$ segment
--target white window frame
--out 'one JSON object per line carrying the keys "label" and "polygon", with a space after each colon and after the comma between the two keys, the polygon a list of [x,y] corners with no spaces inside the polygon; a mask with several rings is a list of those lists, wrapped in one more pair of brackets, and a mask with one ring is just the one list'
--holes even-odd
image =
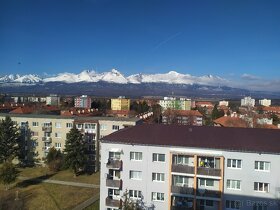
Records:
{"label": "white window frame", "polygon": [[[227,189],[234,190],[241,190],[241,184],[241,180],[239,180],[227,179],[227,181],[226,185]],[[240,188],[236,187],[238,186],[238,182],[240,187]],[[229,182],[229,187],[228,185]]]}
{"label": "white window frame", "polygon": [[73,128],[73,123],[66,123],[66,128]]}
{"label": "white window frame", "polygon": [[130,160],[135,161],[142,161],[143,159],[142,152],[130,152]]}
{"label": "white window frame", "polygon": [[140,171],[130,170],[129,173],[129,178],[133,180],[142,180],[142,171]]}
{"label": "white window frame", "polygon": [[61,143],[55,143],[55,148],[61,148]]}
{"label": "white window frame", "polygon": [[61,122],[56,122],[55,124],[55,128],[61,128]]}
{"label": "white window frame", "polygon": [[138,190],[129,190],[129,195],[128,193],[129,197],[130,198],[137,199],[141,199],[142,197],[142,192]]}
{"label": "white window frame", "polygon": [[39,122],[32,122],[32,127],[39,127]]}
{"label": "white window frame", "polygon": [[[270,191],[270,184],[269,183],[259,182],[254,182],[254,191],[256,192],[269,193]],[[261,188],[260,185],[263,185],[263,190],[259,189]],[[267,185],[267,192],[265,189],[265,185]],[[257,183],[257,190],[255,187]]]}
{"label": "white window frame", "polygon": [[113,131],[117,131],[120,130],[120,126],[118,125],[112,125],[112,129]]}
{"label": "white window frame", "polygon": [[[240,159],[229,159],[231,158],[227,159],[227,168],[236,169],[242,169],[242,160]],[[239,164],[238,163],[240,160],[240,167],[238,167]]]}
{"label": "white window frame", "polygon": [[165,180],[165,174],[163,173],[157,173],[153,172],[152,175],[152,181],[155,182],[164,182]]}
{"label": "white window frame", "polygon": [[[152,161],[155,162],[160,162],[164,163],[165,161],[165,154],[157,153],[153,153],[152,156]],[[163,162],[162,160],[159,160],[159,158],[162,154],[164,158]]]}
{"label": "white window frame", "polygon": [[[215,186],[215,182],[214,184],[215,180],[212,179],[202,178],[201,177],[199,185],[202,187],[206,187],[206,188],[210,187],[211,188]],[[213,185],[209,185],[209,181],[212,181],[213,183]]]}
{"label": "white window frame", "polygon": [[164,193],[158,192],[152,192],[152,201],[159,201],[164,202]]}
{"label": "white window frame", "polygon": [[121,156],[121,152],[117,152],[109,151],[109,159],[118,160],[120,160]]}
{"label": "white window frame", "polygon": [[[255,163],[254,167],[256,171],[270,172],[271,164],[271,162],[267,161],[255,161]],[[261,169],[261,164],[263,164],[263,169]],[[267,165],[267,170],[266,168]]]}
{"label": "white window frame", "polygon": [[241,207],[241,201],[239,200],[226,200],[226,209],[240,209]]}

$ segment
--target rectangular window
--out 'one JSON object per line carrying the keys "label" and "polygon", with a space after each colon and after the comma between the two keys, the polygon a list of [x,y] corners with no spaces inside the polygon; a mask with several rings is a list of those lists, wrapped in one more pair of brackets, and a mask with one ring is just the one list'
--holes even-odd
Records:
{"label": "rectangular window", "polygon": [[152,181],[155,181],[164,182],[165,176],[164,178],[164,173],[152,173]]}
{"label": "rectangular window", "polygon": [[227,167],[230,168],[236,168],[240,169],[242,166],[242,160],[238,159],[227,159]]}
{"label": "rectangular window", "polygon": [[32,137],[38,137],[38,132],[36,132],[32,131],[31,134]]}
{"label": "rectangular window", "polygon": [[255,161],[255,170],[266,171],[270,171],[270,162],[262,161]]}
{"label": "rectangular window", "polygon": [[255,203],[253,206],[253,210],[267,210],[268,208],[266,203],[258,203],[260,204]]}
{"label": "rectangular window", "polygon": [[165,162],[165,154],[153,153],[153,162]]}
{"label": "rectangular window", "polygon": [[141,198],[142,196],[142,192],[137,190],[129,190],[129,197],[132,198]]}
{"label": "rectangular window", "polygon": [[58,133],[55,133],[55,138],[61,138],[61,136],[62,136],[60,132],[56,132]]}
{"label": "rectangular window", "polygon": [[76,128],[79,129],[83,129],[83,124],[76,124]]}
{"label": "rectangular window", "polygon": [[189,184],[188,180],[188,177],[186,176],[176,175],[172,175],[173,181],[173,185],[176,186],[187,186],[188,188],[188,182]]}
{"label": "rectangular window", "polygon": [[85,124],[85,129],[93,129],[94,130],[96,126],[96,124],[88,123]]}
{"label": "rectangular window", "polygon": [[260,192],[269,192],[269,183],[255,182],[254,183],[254,190]]}
{"label": "rectangular window", "polygon": [[66,123],[66,128],[72,128],[73,127],[73,123]]}
{"label": "rectangular window", "polygon": [[38,127],[39,126],[39,122],[32,122],[32,126],[34,127]]}
{"label": "rectangular window", "polygon": [[141,180],[142,178],[142,171],[135,171],[131,170],[129,175],[130,179]]}
{"label": "rectangular window", "polygon": [[211,187],[215,186],[214,185],[214,180],[212,179],[200,179],[200,186]]}
{"label": "rectangular window", "polygon": [[226,200],[226,209],[240,209],[241,205],[241,202],[237,200]]}
{"label": "rectangular window", "polygon": [[130,160],[141,161],[142,159],[142,152],[130,152]]}
{"label": "rectangular window", "polygon": [[117,131],[119,130],[119,126],[117,125],[113,125],[112,128],[112,130]]}
{"label": "rectangular window", "polygon": [[109,152],[109,159],[120,160],[120,156],[122,154],[119,152]]}
{"label": "rectangular window", "polygon": [[240,190],[241,188],[241,181],[239,180],[232,180],[228,179],[227,182],[227,189],[231,189]]}
{"label": "rectangular window", "polygon": [[55,125],[56,128],[61,128],[61,123],[60,122],[56,122]]}
{"label": "rectangular window", "polygon": [[189,158],[190,160],[189,156],[185,155],[173,155],[173,164],[175,164],[188,165],[190,161]]}
{"label": "rectangular window", "polygon": [[152,200],[155,201],[164,201],[164,193],[156,192],[152,192]]}
{"label": "rectangular window", "polygon": [[55,148],[61,148],[61,143],[55,143]]}

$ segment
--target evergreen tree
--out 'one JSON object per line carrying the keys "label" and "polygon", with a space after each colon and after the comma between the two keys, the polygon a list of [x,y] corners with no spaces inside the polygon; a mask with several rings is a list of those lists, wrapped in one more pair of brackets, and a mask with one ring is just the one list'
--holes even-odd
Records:
{"label": "evergreen tree", "polygon": [[49,152],[46,158],[46,162],[50,170],[51,171],[55,171],[53,172],[59,171],[60,167],[61,168],[63,160],[63,156],[60,150],[56,150],[53,146],[49,151]]}
{"label": "evergreen tree", "polygon": [[7,160],[11,160],[18,156],[19,154],[19,149],[20,133],[19,129],[11,119],[8,115],[4,120],[1,120],[0,125],[0,162],[6,162]]}
{"label": "evergreen tree", "polygon": [[85,167],[87,162],[87,157],[86,153],[87,151],[85,143],[83,136],[78,129],[74,126],[67,135],[65,147],[64,151],[65,157],[65,166],[72,169],[75,177],[79,171],[80,169],[84,170]]}
{"label": "evergreen tree", "polygon": [[0,183],[4,184],[7,191],[9,189],[9,185],[14,182],[15,182],[16,178],[18,174],[18,173],[14,165],[10,162],[4,162],[0,169]]}

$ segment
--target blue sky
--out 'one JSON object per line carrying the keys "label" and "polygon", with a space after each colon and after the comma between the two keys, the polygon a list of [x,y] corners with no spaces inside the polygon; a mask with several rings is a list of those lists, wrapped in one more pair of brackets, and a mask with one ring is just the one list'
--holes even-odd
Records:
{"label": "blue sky", "polygon": [[0,74],[17,73],[55,74],[61,72],[70,72],[77,73],[85,69],[93,69],[99,72],[107,71],[113,68],[117,69],[127,76],[136,73],[160,73],[172,70],[198,76],[208,74],[217,75],[226,78],[238,78],[242,80],[253,80],[257,79],[280,80],[280,0],[224,0],[220,1],[212,0],[185,0],[181,1],[149,0],[130,0],[126,1],[116,0],[25,0],[0,0]]}

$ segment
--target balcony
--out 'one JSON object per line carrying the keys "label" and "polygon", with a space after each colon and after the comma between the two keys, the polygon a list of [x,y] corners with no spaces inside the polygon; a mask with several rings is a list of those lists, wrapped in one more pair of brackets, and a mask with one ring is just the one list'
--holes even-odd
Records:
{"label": "balcony", "polygon": [[122,208],[122,200],[119,200],[113,199],[109,197],[107,197],[106,200],[106,206],[108,206],[118,208]]}
{"label": "balcony", "polygon": [[106,186],[108,187],[121,189],[122,187],[122,180],[107,179],[106,180]]}
{"label": "balcony", "polygon": [[221,169],[210,168],[204,167],[198,167],[197,170],[197,174],[199,175],[214,176],[221,177]]}
{"label": "balcony", "polygon": [[43,126],[42,129],[42,131],[46,132],[50,132],[48,133],[52,132],[52,127],[47,126]]}
{"label": "balcony", "polygon": [[194,189],[191,187],[178,186],[172,185],[171,188],[171,193],[184,194],[194,195]]}
{"label": "balcony", "polygon": [[42,141],[47,142],[52,142],[52,138],[50,137],[42,137]]}
{"label": "balcony", "polygon": [[184,165],[181,164],[175,165],[173,163],[171,171],[173,172],[182,173],[190,174],[194,174],[194,166]]}
{"label": "balcony", "polygon": [[197,196],[206,197],[217,198],[221,198],[221,191],[214,190],[202,189],[198,189],[197,192]]}
{"label": "balcony", "polygon": [[115,160],[109,159],[106,165],[107,168],[110,169],[115,169],[120,170],[122,167],[122,161],[120,160]]}

